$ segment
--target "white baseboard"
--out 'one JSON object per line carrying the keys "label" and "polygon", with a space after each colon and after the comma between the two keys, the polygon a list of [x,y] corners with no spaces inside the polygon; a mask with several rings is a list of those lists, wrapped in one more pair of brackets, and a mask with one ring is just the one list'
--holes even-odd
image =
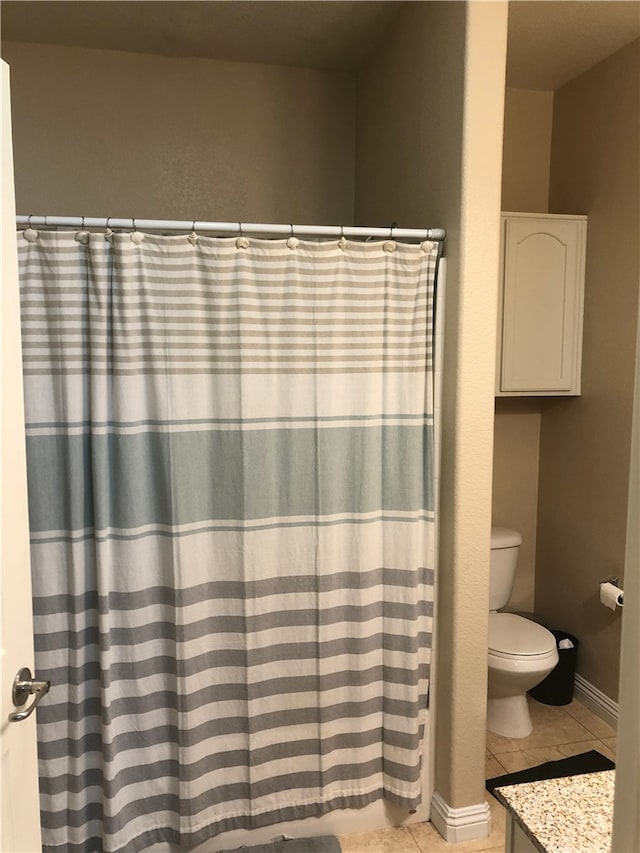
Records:
{"label": "white baseboard", "polygon": [[580,675],[576,674],[574,684],[574,691],[577,699],[580,701],[602,719],[615,729],[617,729],[618,711],[618,704],[611,699]]}
{"label": "white baseboard", "polygon": [[442,837],[449,843],[456,843],[488,837],[491,827],[491,815],[489,806],[486,801],[468,807],[456,808],[450,807],[436,791],[432,798],[431,821]]}

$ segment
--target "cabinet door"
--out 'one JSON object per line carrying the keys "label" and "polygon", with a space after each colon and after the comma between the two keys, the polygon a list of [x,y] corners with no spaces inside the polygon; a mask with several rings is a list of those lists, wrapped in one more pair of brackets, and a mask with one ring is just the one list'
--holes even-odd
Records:
{"label": "cabinet door", "polygon": [[504,265],[501,368],[499,391],[503,393],[579,393],[583,279],[583,271],[585,220],[530,218],[505,218],[504,239]]}

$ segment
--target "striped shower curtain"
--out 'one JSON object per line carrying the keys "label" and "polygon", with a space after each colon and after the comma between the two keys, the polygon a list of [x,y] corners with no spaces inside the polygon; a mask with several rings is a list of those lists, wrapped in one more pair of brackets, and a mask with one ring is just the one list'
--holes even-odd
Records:
{"label": "striped shower curtain", "polygon": [[432,352],[431,340],[436,244],[274,241],[118,233],[33,232],[18,234],[20,264],[37,673],[53,685],[38,714],[42,826],[46,851],[138,851],[158,840],[191,845],[229,829],[259,827],[386,799],[411,810],[419,803],[432,628],[434,539]]}

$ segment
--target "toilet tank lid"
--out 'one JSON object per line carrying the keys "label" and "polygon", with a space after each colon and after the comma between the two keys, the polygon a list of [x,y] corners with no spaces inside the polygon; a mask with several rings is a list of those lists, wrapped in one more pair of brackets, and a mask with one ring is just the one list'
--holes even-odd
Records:
{"label": "toilet tank lid", "polygon": [[491,549],[501,549],[515,547],[521,545],[522,541],[522,535],[518,532],[507,528],[499,527],[491,527]]}

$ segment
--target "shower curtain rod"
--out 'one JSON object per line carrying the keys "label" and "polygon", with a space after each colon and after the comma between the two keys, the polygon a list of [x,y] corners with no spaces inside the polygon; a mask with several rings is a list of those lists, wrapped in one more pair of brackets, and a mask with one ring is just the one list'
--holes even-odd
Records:
{"label": "shower curtain rod", "polygon": [[444,241],[446,234],[445,229],[439,228],[415,229],[401,228],[394,226],[382,227],[327,226],[284,224],[265,224],[237,222],[216,222],[192,220],[178,221],[174,220],[130,219],[110,217],[102,217],[18,215],[16,219],[18,225],[45,227],[136,229],[151,231],[204,231],[258,236],[305,237],[327,237],[363,239],[369,237],[387,239]]}

